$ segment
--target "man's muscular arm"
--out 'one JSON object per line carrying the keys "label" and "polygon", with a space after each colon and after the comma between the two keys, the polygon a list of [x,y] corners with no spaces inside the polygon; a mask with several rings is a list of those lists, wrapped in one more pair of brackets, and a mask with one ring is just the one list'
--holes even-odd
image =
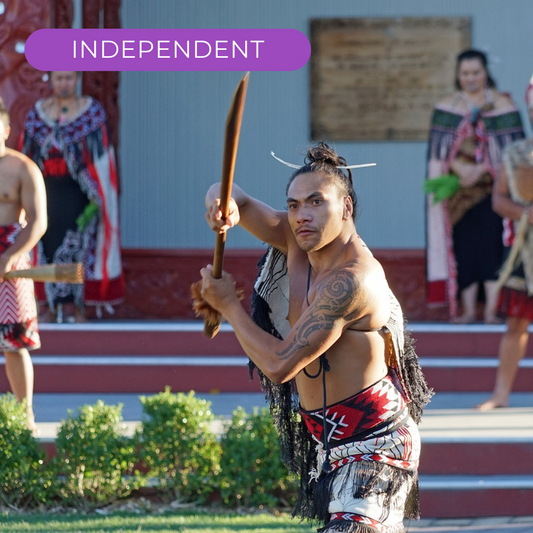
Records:
{"label": "man's muscular arm", "polygon": [[14,243],[0,256],[0,277],[11,269],[14,262],[20,255],[31,250],[35,246],[46,230],[47,225],[46,212],[46,194],[43,177],[39,169],[36,164],[25,156],[22,156],[20,175],[21,179],[20,194],[20,198],[21,206],[25,214],[26,225],[20,232]]}
{"label": "man's muscular arm", "polygon": [[338,267],[328,275],[318,287],[314,300],[304,312],[291,330],[286,339],[280,340],[260,329],[250,318],[235,295],[233,282],[226,273],[221,280],[213,280],[210,269],[201,270],[204,283],[203,297],[226,318],[233,328],[241,345],[247,354],[269,379],[279,383],[288,381],[295,377],[301,370],[326,351],[338,340],[347,326],[362,316],[366,311],[368,305],[364,291],[358,282],[354,267]]}
{"label": "man's muscular arm", "polygon": [[276,210],[247,194],[235,184],[232,189],[232,196],[229,206],[228,218],[224,219],[220,210],[220,184],[213,184],[206,194],[205,203],[207,209],[206,216],[209,225],[214,231],[223,232],[239,224],[247,231],[259,239],[286,253],[290,236],[290,228],[288,224],[286,212]]}
{"label": "man's muscular arm", "polygon": [[[519,220],[527,207],[525,207],[511,200],[507,174],[503,167],[493,187],[492,198],[492,204],[493,210],[501,216],[514,220]],[[529,222],[533,224],[533,210],[529,209]]]}

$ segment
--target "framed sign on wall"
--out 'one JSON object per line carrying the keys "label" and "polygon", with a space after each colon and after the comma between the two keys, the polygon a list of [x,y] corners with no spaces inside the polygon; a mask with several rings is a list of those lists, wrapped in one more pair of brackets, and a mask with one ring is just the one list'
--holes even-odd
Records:
{"label": "framed sign on wall", "polygon": [[454,90],[456,56],[471,45],[471,19],[467,18],[424,17],[420,18],[362,18],[312,19],[310,25],[311,49],[311,136],[312,140],[353,141],[416,141],[427,140],[431,111],[436,102]]}

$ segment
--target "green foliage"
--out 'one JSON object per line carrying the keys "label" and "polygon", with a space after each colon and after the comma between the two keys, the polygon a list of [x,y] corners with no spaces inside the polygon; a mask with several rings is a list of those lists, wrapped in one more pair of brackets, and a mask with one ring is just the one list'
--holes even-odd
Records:
{"label": "green foliage", "polygon": [[38,442],[27,428],[26,409],[25,403],[18,403],[11,393],[0,396],[0,502],[10,507],[23,508],[33,507],[45,501],[51,490],[51,478],[44,465],[44,453],[40,448]]}
{"label": "green foliage", "polygon": [[265,507],[286,506],[288,501],[295,497],[297,489],[296,478],[289,473],[280,458],[279,438],[268,409],[255,409],[251,415],[247,415],[243,408],[239,407],[233,414],[231,424],[222,438],[221,473],[219,477],[219,484],[222,498],[225,504],[232,506],[257,507]]}
{"label": "green foliage", "polygon": [[[149,477],[155,478],[163,494],[173,499],[205,503],[218,490],[225,505],[247,507],[276,507],[289,505],[296,495],[297,483],[281,462],[277,434],[268,409],[254,410],[250,416],[241,408],[237,409],[219,440],[213,429],[215,418],[210,409],[210,402],[195,397],[194,392],[173,394],[168,387],[163,393],[140,398],[143,406],[143,420],[133,439],[122,435],[120,430],[122,405],[106,406],[102,401],[81,407],[75,417],[70,410],[67,418],[60,426],[56,441],[57,456],[46,464],[38,442],[26,428],[25,406],[16,402],[12,395],[0,396],[0,507],[13,508],[49,507],[59,504],[83,510],[105,505],[128,495]],[[149,470],[144,478],[133,468],[139,462]]]}
{"label": "green foliage", "polygon": [[148,475],[158,478],[160,488],[177,500],[204,502],[213,491],[212,479],[219,469],[220,446],[211,428],[214,416],[210,410],[210,402],[195,397],[194,392],[173,394],[167,386],[165,391],[153,396],[140,398],[143,408],[143,422],[137,433],[139,452],[141,460],[149,469]]}
{"label": "green foliage", "polygon": [[424,190],[426,194],[433,194],[433,203],[435,204],[450,197],[458,191],[460,187],[460,184],[458,176],[451,174],[444,175],[424,181]]}
{"label": "green foliage", "polygon": [[76,418],[69,409],[67,420],[63,421],[59,430],[56,441],[57,456],[53,461],[60,476],[59,493],[65,502],[86,509],[98,505],[104,505],[127,495],[140,484],[139,474],[133,472],[135,460],[133,440],[120,434],[119,425],[122,420],[122,404],[115,406],[107,406],[100,400],[94,405],[86,405],[80,408]]}
{"label": "green foliage", "polygon": [[86,206],[84,210],[78,217],[76,221],[78,231],[83,232],[87,228],[94,218],[98,217],[99,211],[99,207],[94,201],[90,201]]}

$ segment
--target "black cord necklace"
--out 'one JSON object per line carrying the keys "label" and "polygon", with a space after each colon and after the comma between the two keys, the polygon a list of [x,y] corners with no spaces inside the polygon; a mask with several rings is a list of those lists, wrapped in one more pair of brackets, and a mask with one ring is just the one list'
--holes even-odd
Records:
{"label": "black cord necklace", "polygon": [[[319,358],[319,366],[318,371],[314,374],[309,374],[305,367],[303,371],[306,376],[311,379],[315,379],[322,375],[323,397],[323,406],[322,410],[323,424],[323,442],[326,454],[326,457],[322,465],[322,471],[325,473],[331,472],[332,469],[330,461],[330,449],[327,431],[327,421],[326,417],[327,405],[326,373],[330,371],[330,366],[325,352]],[[309,306],[308,294],[310,286],[311,270],[312,270],[311,265],[309,262],[308,270],[306,296],[306,301]]]}
{"label": "black cord necklace", "polygon": [[[57,100],[57,106],[58,112],[57,121],[60,122],[67,120],[68,115],[70,111],[70,106],[63,104],[60,108],[59,100]],[[77,112],[79,108],[79,99],[76,95],[74,102],[74,106],[75,112]]]}

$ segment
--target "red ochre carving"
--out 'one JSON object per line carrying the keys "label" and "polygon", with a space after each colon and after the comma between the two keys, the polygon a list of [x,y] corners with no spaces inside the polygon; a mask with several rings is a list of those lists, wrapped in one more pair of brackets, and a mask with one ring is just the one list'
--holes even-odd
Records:
{"label": "red ochre carving", "polygon": [[48,94],[48,82],[42,79],[44,73],[35,69],[28,64],[25,58],[23,46],[29,35],[35,31],[44,27],[49,27],[50,15],[50,2],[46,0],[3,0],[4,8],[4,13],[0,15],[0,95],[11,114],[11,123],[12,131],[7,143],[9,147],[17,147],[18,141],[25,116],[36,100]]}

